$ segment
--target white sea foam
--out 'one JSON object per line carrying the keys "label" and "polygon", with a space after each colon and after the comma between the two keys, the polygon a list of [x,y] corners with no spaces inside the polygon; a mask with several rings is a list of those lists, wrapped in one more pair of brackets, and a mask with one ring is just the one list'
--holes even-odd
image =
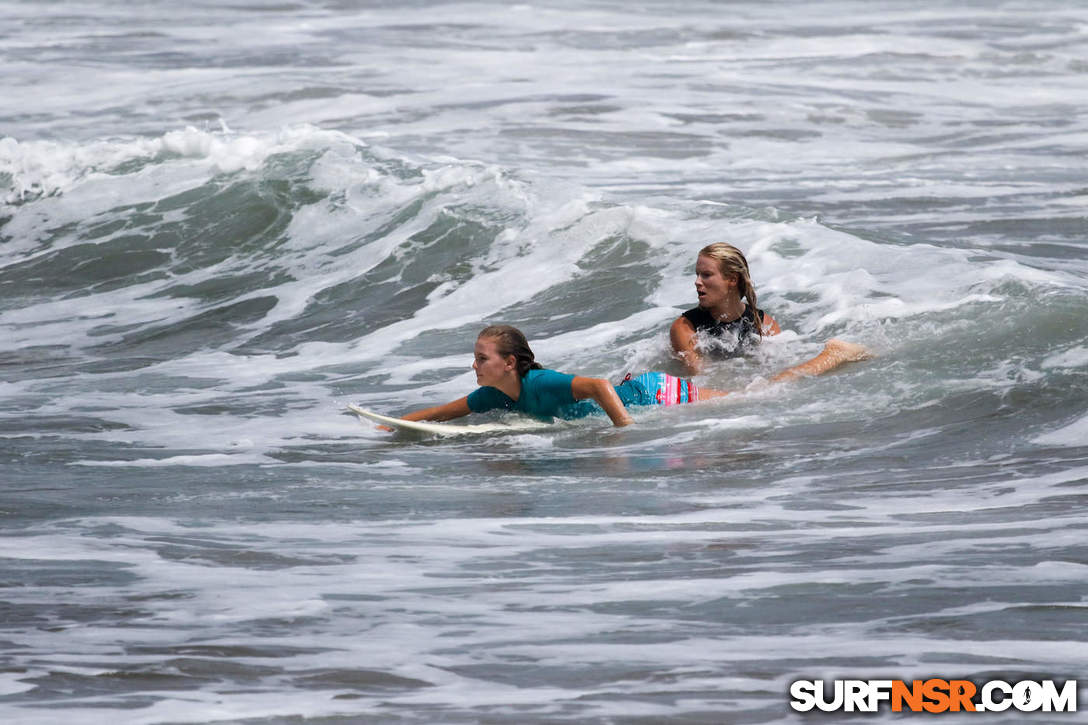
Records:
{"label": "white sea foam", "polygon": [[88,144],[30,140],[21,142],[11,137],[0,138],[0,172],[11,176],[6,203],[12,203],[36,196],[52,196],[65,193],[89,177],[116,176],[125,164],[135,161],[150,163],[158,159],[175,167],[172,171],[178,174],[177,161],[193,160],[202,162],[201,169],[207,175],[259,169],[271,155],[318,143],[325,144],[343,141],[363,145],[363,141],[351,140],[342,134],[305,126],[285,128],[275,133],[255,135],[233,134],[226,129],[218,132],[197,129],[190,126],[181,130],[169,131],[159,138],[147,139],[142,138],[96,141]]}
{"label": "white sea foam", "polygon": [[272,460],[260,455],[232,454],[204,454],[198,455],[171,456],[164,458],[144,458],[128,460],[107,461],[75,461],[73,465],[112,467],[128,467],[153,468],[167,466],[182,466],[215,467],[238,465],[268,463]]}
{"label": "white sea foam", "polygon": [[1088,445],[1088,416],[1084,416],[1069,424],[1047,433],[1034,437],[1033,442],[1042,445],[1081,447]]}
{"label": "white sea foam", "polygon": [[1068,368],[1082,368],[1088,366],[1088,346],[1079,345],[1049,356],[1040,364],[1043,369]]}

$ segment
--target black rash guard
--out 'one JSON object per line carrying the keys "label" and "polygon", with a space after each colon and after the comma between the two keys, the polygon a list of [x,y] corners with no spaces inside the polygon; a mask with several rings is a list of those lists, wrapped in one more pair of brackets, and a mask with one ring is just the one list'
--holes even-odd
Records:
{"label": "black rash guard", "polygon": [[[714,357],[734,357],[742,355],[748,347],[759,342],[761,337],[755,326],[755,316],[750,308],[746,305],[741,317],[735,320],[723,322],[716,319],[700,306],[684,312],[682,316],[692,324],[696,332],[728,341],[735,337],[737,344],[732,350],[716,345],[708,352]],[[765,311],[757,309],[761,325],[765,316]]]}

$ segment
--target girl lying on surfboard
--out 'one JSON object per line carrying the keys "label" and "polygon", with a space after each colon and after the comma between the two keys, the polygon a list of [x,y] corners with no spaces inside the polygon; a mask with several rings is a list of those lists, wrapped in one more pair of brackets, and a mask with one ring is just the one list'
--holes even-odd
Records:
{"label": "girl lying on surfboard", "polygon": [[[723,396],[728,392],[697,387],[691,380],[683,380],[662,372],[648,372],[635,377],[629,377],[615,387],[605,379],[571,375],[545,369],[538,363],[523,333],[515,327],[495,324],[482,330],[475,344],[473,365],[480,387],[466,396],[445,404],[415,411],[401,417],[405,420],[414,421],[426,420],[444,421],[495,409],[515,410],[536,417],[578,418],[603,409],[616,427],[625,426],[633,422],[627,411],[628,406],[677,404]],[[772,381],[807,374],[803,372],[791,374],[792,369],[779,374]]]}
{"label": "girl lying on surfboard", "polygon": [[[688,374],[695,375],[702,371],[704,354],[716,357],[735,357],[743,354],[766,335],[774,335],[780,332],[778,323],[756,305],[756,292],[750,276],[747,260],[737,248],[725,243],[715,243],[702,248],[697,256],[695,285],[699,304],[682,314],[671,326],[670,339],[673,350],[683,363]],[[832,338],[817,357],[783,372],[773,380],[778,380],[825,373],[844,363],[868,358],[871,354],[862,346]]]}

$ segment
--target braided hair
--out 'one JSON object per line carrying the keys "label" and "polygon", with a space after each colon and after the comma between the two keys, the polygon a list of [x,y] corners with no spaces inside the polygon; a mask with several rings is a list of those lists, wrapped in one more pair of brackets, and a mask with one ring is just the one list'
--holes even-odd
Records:
{"label": "braided hair", "polygon": [[497,352],[504,357],[512,355],[516,358],[516,368],[519,377],[523,377],[530,369],[542,369],[543,366],[536,362],[534,354],[530,347],[524,334],[518,328],[508,325],[491,325],[482,330],[477,338],[488,338],[495,342]]}

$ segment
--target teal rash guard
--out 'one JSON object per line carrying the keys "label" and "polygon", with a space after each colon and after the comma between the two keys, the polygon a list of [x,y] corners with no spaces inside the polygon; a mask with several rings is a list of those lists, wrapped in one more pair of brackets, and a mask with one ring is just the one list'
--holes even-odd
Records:
{"label": "teal rash guard", "polygon": [[558,417],[566,419],[584,417],[599,408],[591,401],[575,401],[572,391],[572,381],[575,376],[544,369],[532,369],[521,378],[521,393],[516,401],[498,389],[490,386],[480,387],[467,396],[468,407],[474,412],[480,413],[495,409],[515,410],[535,417],[548,419]]}
{"label": "teal rash guard", "polygon": [[[572,382],[575,376],[545,369],[532,369],[521,378],[521,392],[517,402],[496,388],[488,386],[478,388],[467,396],[468,407],[473,412],[480,413],[496,409],[515,410],[535,417],[549,419],[555,417],[567,419],[579,418],[592,414],[604,413],[599,405],[591,399],[576,401],[572,392]],[[655,404],[656,400],[640,385],[623,384],[614,387],[624,406]]]}

